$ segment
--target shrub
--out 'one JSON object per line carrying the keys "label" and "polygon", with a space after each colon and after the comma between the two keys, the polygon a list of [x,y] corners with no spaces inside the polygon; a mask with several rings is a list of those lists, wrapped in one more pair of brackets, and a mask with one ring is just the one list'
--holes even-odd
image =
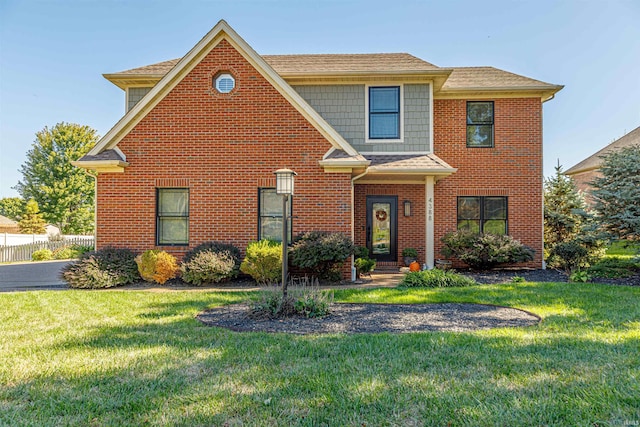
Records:
{"label": "shrub", "polygon": [[135,258],[136,263],[141,277],[146,281],[163,284],[170,279],[175,278],[179,270],[176,258],[172,255],[164,251],[156,250],[148,250]]}
{"label": "shrub", "polygon": [[53,251],[53,258],[57,260],[71,259],[76,258],[79,256],[79,252],[76,250],[71,246],[64,246]]}
{"label": "shrub", "polygon": [[32,256],[32,260],[35,261],[43,261],[52,260],[53,258],[53,253],[51,250],[47,249],[41,249],[34,252],[33,252]]}
{"label": "shrub", "polygon": [[216,252],[214,253],[228,252],[232,257],[236,266],[236,273],[239,269],[241,257],[240,250],[232,244],[223,242],[211,241],[213,242],[206,242],[199,245],[186,253],[183,259],[183,263],[189,262],[201,252],[205,251]]}
{"label": "shrub", "polygon": [[442,239],[444,246],[441,253],[447,257],[454,257],[464,262],[473,268],[482,269],[488,269],[500,264],[532,261],[535,251],[507,235],[497,235],[488,233],[482,234],[476,234],[466,231],[462,230],[446,234]]}
{"label": "shrub", "polygon": [[72,288],[106,288],[133,283],[140,279],[134,253],[127,249],[106,248],[95,252],[88,252],[82,255],[77,262],[69,264],[62,269],[61,278],[69,283]]}
{"label": "shrub", "polygon": [[354,249],[353,243],[349,237],[341,233],[333,233],[318,231],[314,231],[301,234],[295,238],[290,251],[290,260],[292,265],[309,272],[312,272],[320,278],[335,281],[340,280],[340,268],[347,257],[353,253]]}
{"label": "shrub", "polygon": [[309,318],[314,318],[326,316],[330,313],[330,306],[333,299],[333,295],[326,291],[321,291],[316,288],[298,287],[300,288],[290,288],[286,298],[285,299],[280,288],[274,288],[263,291],[259,300],[253,302],[251,308],[251,316],[255,318],[275,318],[288,317],[297,315]]}
{"label": "shrub", "polygon": [[231,252],[226,250],[219,252],[210,249],[199,252],[181,265],[182,279],[186,282],[195,285],[202,285],[221,282],[237,276],[236,259]]}
{"label": "shrub", "polygon": [[374,270],[376,265],[376,261],[368,257],[369,253],[368,248],[361,246],[355,246],[354,251],[355,260],[354,261],[354,266],[356,269],[356,273],[357,277],[361,277],[361,275],[369,273]]}
{"label": "shrub", "polygon": [[407,273],[398,286],[400,288],[423,287],[459,287],[476,285],[477,283],[474,279],[449,271],[436,269]]}
{"label": "shrub", "polygon": [[275,283],[282,276],[282,244],[278,242],[267,240],[262,240],[258,242],[252,242],[247,246],[245,258],[241,264],[240,269],[243,273],[250,275],[258,284],[266,284]]}
{"label": "shrub", "polygon": [[637,270],[640,270],[640,263],[629,258],[625,258],[616,256],[611,256],[602,259],[588,269],[588,273],[594,277],[601,278],[621,278],[633,276]]}
{"label": "shrub", "polygon": [[418,257],[418,253],[416,249],[412,248],[405,248],[404,250],[403,248],[402,255],[404,257],[412,258],[416,258]]}
{"label": "shrub", "polygon": [[591,276],[587,271],[583,270],[575,270],[570,276],[569,280],[572,282],[585,282],[585,283],[591,280]]}
{"label": "shrub", "polygon": [[575,241],[568,241],[556,245],[550,253],[550,258],[558,260],[553,266],[561,268],[569,272],[577,271],[581,267],[588,267],[589,252],[586,248]]}

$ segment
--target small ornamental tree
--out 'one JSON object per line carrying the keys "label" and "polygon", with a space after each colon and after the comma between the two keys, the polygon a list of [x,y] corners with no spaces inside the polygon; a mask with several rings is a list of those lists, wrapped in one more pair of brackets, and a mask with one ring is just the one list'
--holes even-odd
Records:
{"label": "small ornamental tree", "polygon": [[28,234],[41,234],[45,232],[45,228],[46,223],[39,209],[38,204],[35,200],[31,199],[26,204],[25,210],[19,223],[18,223],[21,233]]}
{"label": "small ornamental tree", "polygon": [[600,170],[602,176],[594,180],[591,184],[594,188],[592,195],[596,203],[594,208],[599,222],[604,230],[614,237],[631,241],[640,241],[640,145],[633,145],[605,155]]}

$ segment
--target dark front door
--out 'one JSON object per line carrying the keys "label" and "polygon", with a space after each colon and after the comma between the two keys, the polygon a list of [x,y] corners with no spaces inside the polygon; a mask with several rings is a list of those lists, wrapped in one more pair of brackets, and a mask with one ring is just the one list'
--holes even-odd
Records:
{"label": "dark front door", "polygon": [[367,196],[367,246],[370,253],[370,257],[379,261],[386,261],[393,262],[397,261],[397,197],[393,196]]}

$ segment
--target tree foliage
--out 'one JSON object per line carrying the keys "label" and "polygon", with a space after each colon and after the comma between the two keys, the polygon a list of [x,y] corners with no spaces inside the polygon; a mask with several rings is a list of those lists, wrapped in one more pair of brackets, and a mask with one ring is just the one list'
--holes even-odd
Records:
{"label": "tree foliage", "polygon": [[591,183],[594,188],[592,194],[596,203],[594,209],[603,228],[617,238],[635,241],[640,241],[640,145],[634,145],[605,155],[600,170],[602,176],[596,179]]}
{"label": "tree foliage", "polygon": [[4,216],[15,221],[20,221],[21,217],[25,210],[26,206],[26,201],[19,197],[8,197],[0,199],[0,215]]}
{"label": "tree foliage", "polygon": [[25,210],[18,224],[21,232],[27,234],[41,234],[45,232],[45,228],[46,223],[39,209],[38,204],[35,200],[31,199],[26,204]]}
{"label": "tree foliage", "polygon": [[545,180],[544,191],[544,237],[545,259],[550,266],[563,268],[570,271],[587,266],[602,255],[604,249],[605,241],[597,230],[593,215],[589,213],[583,196],[578,190],[572,178],[563,174],[561,164],[555,168],[555,175]]}
{"label": "tree foliage", "polygon": [[27,160],[20,168],[23,178],[15,187],[25,200],[33,199],[38,202],[46,221],[59,227],[63,234],[79,234],[90,233],[93,229],[94,191],[94,180],[82,170],[71,165],[71,161],[77,160],[88,152],[98,139],[96,131],[88,126],[61,122],[50,128],[46,127],[37,133],[35,140],[27,154]]}

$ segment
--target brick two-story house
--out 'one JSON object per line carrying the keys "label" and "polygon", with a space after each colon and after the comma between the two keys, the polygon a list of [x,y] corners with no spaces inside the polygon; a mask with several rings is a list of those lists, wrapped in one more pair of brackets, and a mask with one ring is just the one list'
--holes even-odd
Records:
{"label": "brick two-story house", "polygon": [[460,227],[508,234],[537,250],[532,266],[542,266],[543,241],[542,200],[542,104],[563,88],[490,67],[441,68],[405,53],[343,55],[258,55],[225,21],[221,21],[182,58],[104,76],[126,92],[127,113],[76,165],[97,172],[97,247],[125,246],[138,251],[159,247],[178,255],[205,241],[230,241],[243,250],[249,241],[280,236],[282,205],[275,193],[275,170],[288,167],[297,173],[291,209],[293,234],[315,229],[351,234],[357,244],[367,245],[380,265],[398,265],[403,248],[417,248],[420,261],[432,268],[441,248],[441,236]]}

